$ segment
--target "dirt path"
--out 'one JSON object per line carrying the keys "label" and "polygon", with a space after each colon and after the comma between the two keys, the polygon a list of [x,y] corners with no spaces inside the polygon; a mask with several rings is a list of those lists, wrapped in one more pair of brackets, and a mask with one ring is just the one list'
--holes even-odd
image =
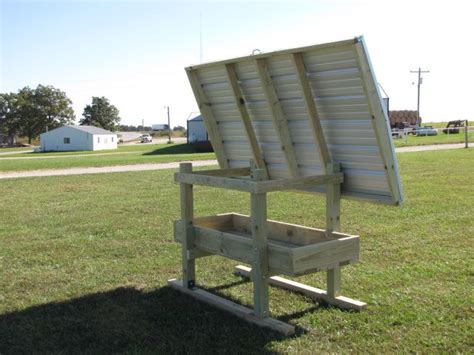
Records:
{"label": "dirt path", "polygon": [[7,160],[19,160],[42,159],[48,159],[67,158],[90,157],[105,156],[114,155],[137,154],[142,154],[147,151],[128,151],[126,152],[119,152],[101,153],[79,154],[52,155],[45,155],[43,156],[39,155],[23,157],[0,157],[0,161]]}
{"label": "dirt path", "polygon": [[[51,176],[70,175],[89,174],[108,173],[121,172],[144,171],[152,170],[173,169],[178,168],[180,162],[172,162],[168,163],[142,164],[101,167],[74,168],[62,169],[49,169],[24,171],[4,172],[0,173],[0,179],[14,178],[33,177]],[[198,161],[192,161],[193,166],[198,166],[217,165],[217,160],[200,160]]]}
{"label": "dirt path", "polygon": [[1,151],[0,149],[0,156],[3,155],[17,154],[28,153],[32,153],[33,151],[33,149],[29,149],[31,150],[26,150],[10,151]]}
{"label": "dirt path", "polygon": [[[399,147],[395,149],[397,153],[414,152],[426,151],[437,150],[458,149],[463,148],[465,147],[465,143],[457,143],[455,144],[441,144],[433,145],[415,146],[403,147]],[[471,143],[468,147],[473,147],[474,145]]]}

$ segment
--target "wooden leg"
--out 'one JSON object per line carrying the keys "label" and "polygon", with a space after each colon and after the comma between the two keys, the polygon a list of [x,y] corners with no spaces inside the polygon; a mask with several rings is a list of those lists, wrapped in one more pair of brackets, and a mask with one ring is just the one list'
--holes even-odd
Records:
{"label": "wooden leg", "polygon": [[327,272],[327,295],[330,297],[334,298],[340,295],[341,287],[341,269],[339,268],[335,268],[333,269],[329,269]]}
{"label": "wooden leg", "polygon": [[[254,307],[255,315],[261,319],[269,316],[268,276],[268,268],[267,233],[267,206],[265,193],[251,194],[251,217],[252,233],[253,261],[252,270],[253,268],[254,300]],[[265,175],[265,170],[261,169],[252,169],[252,176],[255,181],[260,181],[264,179]]]}
{"label": "wooden leg", "polygon": [[[195,261],[193,253],[192,253],[194,241],[192,225],[193,215],[193,186],[188,184],[181,183],[180,186],[181,214],[181,219],[184,226],[183,231],[185,234],[182,239],[182,272],[183,276],[182,278],[183,286],[189,288],[195,287]],[[192,163],[180,163],[180,172],[185,173],[192,173]]]}
{"label": "wooden leg", "polygon": [[[341,197],[340,184],[327,184],[326,201],[326,228],[327,232],[340,231],[340,201]],[[333,298],[339,296],[341,289],[341,271],[339,267],[327,270],[327,295]],[[327,173],[340,172],[340,168],[338,164],[331,163],[327,165]]]}

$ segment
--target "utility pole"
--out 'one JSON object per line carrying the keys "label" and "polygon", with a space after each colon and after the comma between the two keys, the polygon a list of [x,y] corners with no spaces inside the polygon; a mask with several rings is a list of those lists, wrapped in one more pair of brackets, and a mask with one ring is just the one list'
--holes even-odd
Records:
{"label": "utility pole", "polygon": [[168,144],[169,144],[173,143],[171,141],[171,128],[170,119],[169,106],[166,106],[167,110],[168,126],[168,135],[169,141],[168,139]]}
{"label": "utility pole", "polygon": [[419,68],[419,69],[415,71],[410,71],[410,73],[418,73],[417,92],[417,122],[415,123],[419,124],[421,123],[420,120],[420,87],[422,83],[422,79],[423,79],[421,75],[423,73],[428,73],[431,71],[422,71],[420,67]]}

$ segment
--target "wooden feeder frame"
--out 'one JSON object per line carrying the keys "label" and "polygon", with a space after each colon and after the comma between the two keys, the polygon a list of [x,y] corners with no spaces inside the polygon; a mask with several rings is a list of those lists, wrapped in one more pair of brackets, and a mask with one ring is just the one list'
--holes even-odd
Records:
{"label": "wooden feeder frame", "polygon": [[[295,331],[294,326],[270,317],[268,290],[269,284],[295,291],[344,309],[363,310],[367,304],[340,295],[341,285],[341,267],[359,260],[359,237],[340,233],[340,185],[343,181],[343,175],[336,164],[328,165],[329,174],[276,180],[265,180],[266,171],[255,167],[199,171],[193,172],[191,163],[180,163],[180,172],[175,174],[175,181],[180,182],[181,219],[175,223],[175,239],[182,244],[182,280],[168,280],[170,286],[197,299],[230,312],[237,316],[255,324],[271,328],[286,335],[292,335]],[[267,220],[267,193],[303,188],[312,185],[326,185],[326,230],[321,230]],[[196,285],[195,259],[211,255],[218,255],[251,264],[252,268],[238,265],[235,269],[236,273],[252,280],[254,287],[253,296],[254,306],[253,310],[200,289]],[[193,185],[201,185],[234,190],[250,193],[251,209],[251,218],[242,215],[232,214],[194,218],[193,209]],[[323,270],[327,270],[327,291],[272,275],[279,274],[296,276]],[[242,230],[235,231],[236,219]],[[280,239],[275,241],[269,238],[273,237]],[[246,233],[250,238],[241,236]]]}
{"label": "wooden feeder frame", "polygon": [[[184,293],[232,313],[250,322],[271,328],[286,335],[294,334],[295,327],[270,317],[268,290],[270,284],[301,293],[334,306],[360,311],[366,307],[365,303],[341,296],[341,267],[359,261],[359,237],[340,233],[340,196],[394,205],[402,204],[403,195],[394,148],[390,136],[387,116],[362,36],[350,40],[255,55],[189,67],[186,71],[221,170],[193,171],[191,163],[182,163],[174,179],[180,183],[181,219],[175,222],[175,240],[182,244],[182,281],[170,280],[168,285]],[[253,310],[229,301],[196,287],[195,259],[210,255],[219,255],[251,265],[251,269],[237,265],[235,272],[253,281]],[[267,220],[267,193],[287,190],[326,194],[326,229],[322,230]],[[195,218],[193,214],[193,185],[202,185],[250,193],[251,215],[228,214]],[[313,273],[324,270],[327,274],[327,291],[275,276],[280,274],[294,276]],[[354,118],[346,135],[337,132],[340,139],[334,140],[334,131],[341,131],[339,123],[333,126],[331,111],[344,123],[345,117]],[[305,126],[295,126],[293,111],[288,112],[287,99],[298,105],[299,121],[304,114]],[[327,102],[325,96],[338,91],[337,100]],[[334,78],[328,82],[328,76],[318,76],[322,71]],[[360,154],[360,144],[369,146]],[[241,167],[250,158],[250,167]],[[340,70],[344,76],[335,75]],[[284,85],[278,78],[283,76]]]}

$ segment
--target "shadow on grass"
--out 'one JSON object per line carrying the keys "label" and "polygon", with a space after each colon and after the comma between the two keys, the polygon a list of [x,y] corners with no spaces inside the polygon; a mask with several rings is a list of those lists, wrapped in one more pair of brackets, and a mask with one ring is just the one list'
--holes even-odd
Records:
{"label": "shadow on grass", "polygon": [[[52,303],[32,307],[21,311],[0,315],[0,354],[17,353],[45,352],[64,353],[90,352],[99,353],[135,352],[184,353],[233,352],[269,352],[265,345],[272,341],[282,339],[280,335],[270,330],[257,327],[215,308],[199,302],[168,287],[164,287],[151,292],[143,292],[133,288],[120,288],[106,292],[93,294],[63,302]],[[291,314],[284,319],[292,319]]]}
{"label": "shadow on grass", "polygon": [[164,147],[156,149],[152,151],[146,152],[142,155],[165,155],[180,154],[184,154],[197,153],[197,151],[194,145],[190,144],[171,144]]}

